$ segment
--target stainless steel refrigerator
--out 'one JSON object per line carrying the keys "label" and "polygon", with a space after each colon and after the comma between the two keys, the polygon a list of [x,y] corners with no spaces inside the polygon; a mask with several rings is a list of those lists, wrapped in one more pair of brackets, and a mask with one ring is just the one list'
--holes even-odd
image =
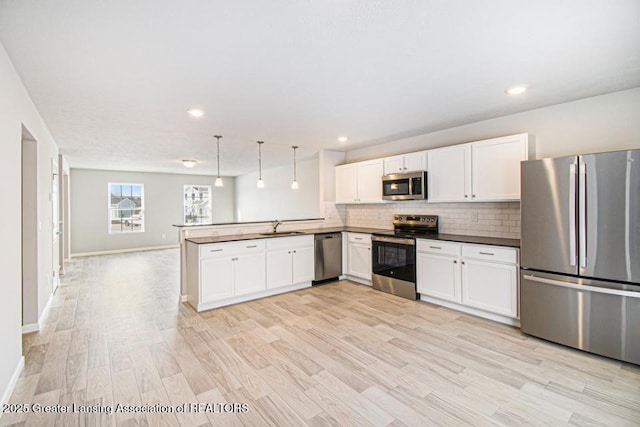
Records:
{"label": "stainless steel refrigerator", "polygon": [[521,328],[524,333],[583,350],[640,365],[640,150],[623,151],[527,161],[521,163],[521,293],[520,298]]}

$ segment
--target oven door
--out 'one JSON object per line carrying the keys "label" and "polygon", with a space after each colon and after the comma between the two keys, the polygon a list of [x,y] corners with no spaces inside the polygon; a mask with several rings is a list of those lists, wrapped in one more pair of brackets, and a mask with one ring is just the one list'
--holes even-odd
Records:
{"label": "oven door", "polygon": [[416,281],[415,254],[415,241],[412,239],[407,239],[388,237],[372,236],[372,272],[378,275],[413,283]]}

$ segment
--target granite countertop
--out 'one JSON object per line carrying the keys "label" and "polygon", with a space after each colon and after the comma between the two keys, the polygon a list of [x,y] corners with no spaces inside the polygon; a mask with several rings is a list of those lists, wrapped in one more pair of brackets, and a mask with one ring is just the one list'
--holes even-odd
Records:
{"label": "granite countertop", "polygon": [[[187,238],[186,241],[197,244],[223,243],[228,242],[249,240],[282,237],[290,237],[306,235],[322,234],[340,232],[351,232],[394,236],[394,230],[357,227],[348,227],[339,227],[317,228],[299,230],[294,234],[280,234],[264,233],[266,234],[254,233],[237,235],[217,236],[197,237]],[[520,240],[516,239],[510,239],[481,236],[458,235],[450,234],[436,234],[423,237],[428,239],[450,241],[464,243],[492,245],[519,248],[520,246]]]}

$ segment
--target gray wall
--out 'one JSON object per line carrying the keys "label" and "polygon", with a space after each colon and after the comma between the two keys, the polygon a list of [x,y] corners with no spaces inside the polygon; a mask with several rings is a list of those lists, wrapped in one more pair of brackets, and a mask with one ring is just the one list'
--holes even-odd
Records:
{"label": "gray wall", "polygon": [[365,148],[351,150],[347,154],[347,161],[351,162],[473,141],[488,138],[527,132],[531,133],[535,138],[536,158],[541,158],[595,152],[640,148],[640,87],[630,90],[622,91],[542,108],[421,135]]}
{"label": "gray wall", "polygon": [[292,165],[289,165],[263,170],[262,175],[265,185],[262,189],[257,189],[258,172],[236,176],[236,220],[240,222],[301,219],[317,218],[321,217],[320,206],[319,159],[315,158],[297,162],[297,179],[299,183],[299,189],[295,190],[291,189],[292,178],[293,174]]}
{"label": "gray wall", "polygon": [[0,235],[4,241],[0,251],[0,271],[2,271],[2,286],[0,286],[0,340],[2,347],[0,354],[0,397],[7,397],[12,378],[16,378],[22,358],[21,314],[22,300],[22,276],[21,267],[22,261],[21,234],[21,162],[22,129],[26,128],[37,143],[37,163],[38,167],[37,180],[37,250],[38,290],[42,289],[42,299],[46,303],[38,305],[38,318],[40,319],[51,294],[52,276],[52,220],[49,194],[51,179],[51,161],[58,156],[58,149],[46,125],[39,114],[7,54],[0,44],[0,144],[2,151],[0,158],[0,196],[5,208],[0,210]]}
{"label": "gray wall", "polygon": [[[71,254],[75,254],[128,249],[145,248],[178,244],[178,230],[173,224],[183,224],[183,197],[184,185],[192,184],[211,185],[213,192],[213,222],[233,222],[235,201],[234,178],[224,177],[224,188],[213,187],[214,176],[196,175],[77,169],[72,168],[70,178]],[[108,182],[133,183],[144,183],[145,232],[139,233],[108,234]]]}

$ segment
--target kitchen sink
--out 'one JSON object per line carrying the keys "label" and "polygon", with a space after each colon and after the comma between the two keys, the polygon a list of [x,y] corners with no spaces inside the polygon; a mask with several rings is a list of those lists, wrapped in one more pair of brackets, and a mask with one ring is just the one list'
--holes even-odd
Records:
{"label": "kitchen sink", "polygon": [[260,235],[265,236],[284,236],[293,235],[304,234],[304,232],[298,231],[281,231],[279,232],[260,233]]}

